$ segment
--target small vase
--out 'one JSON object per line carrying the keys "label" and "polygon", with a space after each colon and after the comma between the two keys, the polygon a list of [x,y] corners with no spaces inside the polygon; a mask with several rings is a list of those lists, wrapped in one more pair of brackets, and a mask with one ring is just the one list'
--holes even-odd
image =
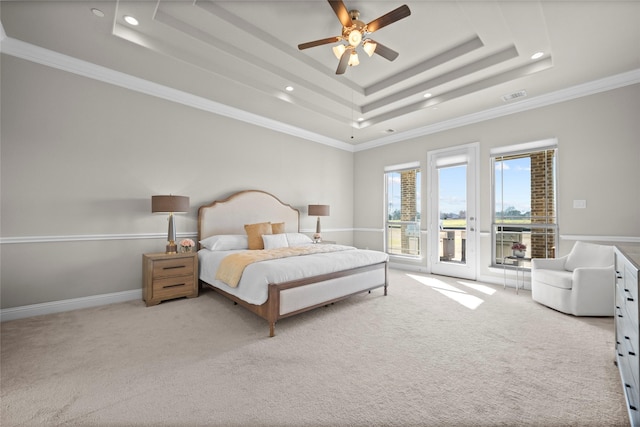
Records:
{"label": "small vase", "polygon": [[513,250],[513,256],[517,257],[518,258],[524,258],[525,256],[525,251],[517,250]]}
{"label": "small vase", "polygon": [[192,247],[184,246],[181,247],[181,252],[184,253],[190,253],[192,251]]}

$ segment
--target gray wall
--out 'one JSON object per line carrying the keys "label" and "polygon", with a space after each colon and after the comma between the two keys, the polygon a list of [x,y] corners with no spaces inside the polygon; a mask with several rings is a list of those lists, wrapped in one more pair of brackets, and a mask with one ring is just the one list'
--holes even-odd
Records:
{"label": "gray wall", "polygon": [[[305,215],[308,203],[331,204],[331,216],[323,219],[323,235],[327,239],[363,247],[382,249],[384,166],[416,161],[423,165],[423,188],[426,188],[426,157],[429,150],[475,142],[480,143],[481,276],[500,275],[488,268],[490,260],[489,152],[490,148],[555,137],[559,145],[559,204],[561,244],[560,255],[570,249],[572,236],[640,237],[640,167],[640,121],[640,84],[365,151],[351,153],[254,126],[12,57],[2,54],[1,93],[1,235],[5,242],[1,246],[0,307],[5,308],[141,289],[141,253],[163,251],[167,217],[150,213],[150,195],[170,193],[191,196],[191,212],[176,219],[179,236],[195,235],[197,207],[242,189],[262,189],[301,210],[301,229],[312,232],[316,220]],[[587,199],[588,209],[576,210],[571,205],[573,199]]]}
{"label": "gray wall", "polygon": [[[168,217],[150,213],[151,194],[171,194],[190,196],[191,208],[189,214],[177,216],[176,224],[179,237],[197,232],[197,207],[240,190],[257,189],[269,192],[301,211],[301,229],[313,232],[316,220],[306,215],[307,204],[331,204],[331,216],[323,219],[323,237],[346,244],[352,244],[353,192],[353,153],[286,135],[12,57],[2,54],[1,93],[1,234],[3,239],[18,238],[18,243],[1,244],[1,307],[6,308],[137,289],[141,289],[142,253],[164,251]],[[44,235],[46,242],[31,242]]]}
{"label": "gray wall", "polygon": [[[557,137],[559,150],[557,170],[558,176],[559,224],[561,237],[559,255],[567,254],[573,244],[573,238],[581,236],[591,239],[640,238],[640,85],[634,85],[488,121],[355,153],[354,245],[382,249],[382,233],[383,223],[384,166],[420,161],[423,173],[423,189],[427,188],[426,160],[428,151],[446,147],[478,142],[480,146],[480,228],[482,235],[480,241],[480,277],[500,276],[501,271],[490,271],[491,240],[489,235],[491,222],[490,189],[491,176],[489,154],[491,148]],[[587,209],[574,209],[571,202],[575,199],[587,199]],[[423,197],[423,220],[422,229],[426,229],[426,197]],[[417,264],[426,266],[426,260]]]}

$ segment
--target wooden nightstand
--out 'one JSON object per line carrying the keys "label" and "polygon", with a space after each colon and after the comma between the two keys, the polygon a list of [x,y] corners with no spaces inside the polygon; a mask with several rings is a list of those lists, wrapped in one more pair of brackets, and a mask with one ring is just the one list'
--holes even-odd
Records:
{"label": "wooden nightstand", "polygon": [[191,253],[179,253],[175,254],[155,253],[143,255],[143,298],[147,306],[155,305],[165,300],[183,297],[193,298],[198,296],[198,260],[196,251]]}

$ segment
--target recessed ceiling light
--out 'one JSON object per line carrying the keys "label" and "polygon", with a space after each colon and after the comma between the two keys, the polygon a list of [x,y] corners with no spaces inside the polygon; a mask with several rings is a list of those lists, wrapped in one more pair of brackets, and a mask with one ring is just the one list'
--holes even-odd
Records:
{"label": "recessed ceiling light", "polygon": [[101,18],[105,16],[104,12],[99,9],[95,8],[92,8],[91,10],[94,15]]}
{"label": "recessed ceiling light", "polygon": [[291,86],[286,86],[285,89],[287,91],[291,92],[295,89]]}
{"label": "recessed ceiling light", "polygon": [[426,93],[422,96],[424,96],[424,98],[428,98],[432,97],[432,94],[430,93]]}
{"label": "recessed ceiling light", "polygon": [[127,15],[126,15],[122,18],[129,24],[135,26],[139,25],[139,23],[137,19],[131,16]]}
{"label": "recessed ceiling light", "polygon": [[544,52],[540,51],[535,53],[531,56],[532,61],[533,60],[541,58],[544,54]]}

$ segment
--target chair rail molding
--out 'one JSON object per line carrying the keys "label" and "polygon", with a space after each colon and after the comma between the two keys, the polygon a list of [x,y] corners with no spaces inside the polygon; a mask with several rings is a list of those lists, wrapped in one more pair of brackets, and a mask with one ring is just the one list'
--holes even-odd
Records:
{"label": "chair rail molding", "polygon": [[[0,245],[9,244],[49,243],[86,241],[124,240],[160,239],[166,239],[167,235],[166,233],[142,233],[120,234],[97,234],[75,235],[38,236],[3,237],[0,237]],[[190,238],[197,237],[197,232],[183,232],[176,235],[181,238]]]}

